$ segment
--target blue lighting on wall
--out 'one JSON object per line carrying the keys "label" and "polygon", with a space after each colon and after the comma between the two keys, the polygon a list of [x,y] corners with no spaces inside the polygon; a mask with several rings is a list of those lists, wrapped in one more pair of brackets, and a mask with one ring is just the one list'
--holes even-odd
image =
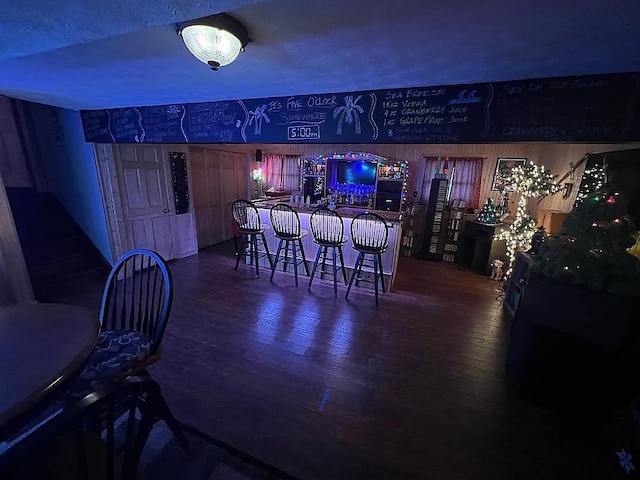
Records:
{"label": "blue lighting on wall", "polygon": [[337,179],[339,183],[362,185],[374,185],[376,180],[377,164],[375,163],[363,161],[338,161],[338,175]]}

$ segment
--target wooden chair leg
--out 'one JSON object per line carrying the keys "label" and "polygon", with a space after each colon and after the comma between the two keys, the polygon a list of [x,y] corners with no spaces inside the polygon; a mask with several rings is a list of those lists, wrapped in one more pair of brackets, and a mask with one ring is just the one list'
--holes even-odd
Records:
{"label": "wooden chair leg", "polygon": [[242,239],[240,243],[240,248],[236,254],[236,258],[235,271],[237,271],[240,260],[244,255],[245,257],[246,251],[245,251],[247,244],[247,237],[246,235],[242,235]]}
{"label": "wooden chair leg", "polygon": [[378,254],[378,263],[380,271],[380,279],[383,293],[387,292],[386,291],[384,281],[383,267],[382,262],[382,258],[381,254]]}
{"label": "wooden chair leg", "polygon": [[103,420],[106,428],[105,449],[106,450],[105,457],[105,463],[106,479],[115,479],[115,464],[114,460],[115,456],[115,449],[114,426],[115,421],[114,404],[110,402],[106,406],[104,419]]}
{"label": "wooden chair leg", "polygon": [[171,431],[180,444],[187,453],[191,451],[190,445],[176,418],[174,416],[166,402],[162,396],[158,396],[155,400],[158,418],[164,420]]}
{"label": "wooden chair leg", "polygon": [[379,277],[378,268],[378,256],[374,254],[374,283],[375,299],[375,303],[377,307],[378,305],[378,275]]}
{"label": "wooden chair leg", "polygon": [[351,278],[348,285],[347,290],[345,294],[345,299],[349,297],[348,296],[355,278],[358,273],[360,264],[362,263],[364,255],[363,253],[359,253],[358,257],[357,258],[355,266],[354,264],[354,269],[352,273]]}
{"label": "wooden chair leg", "polygon": [[270,279],[272,283],[273,279],[279,258],[282,247],[283,240],[281,239],[280,239],[275,257],[272,265],[272,269]]}
{"label": "wooden chair leg", "polygon": [[80,475],[82,480],[89,480],[89,475],[88,464],[82,427],[78,425],[74,427],[74,432],[78,469]]}
{"label": "wooden chair leg", "polygon": [[254,256],[256,273],[256,277],[259,277],[259,259],[258,246],[257,235],[253,233],[252,237],[253,247],[253,252]]}
{"label": "wooden chair leg", "polygon": [[314,276],[316,272],[321,253],[321,252],[325,247],[319,246],[317,252],[315,261],[313,266],[308,285],[308,290],[310,290],[313,280]]}
{"label": "wooden chair leg", "polygon": [[326,274],[326,258],[328,253],[328,249],[326,246],[323,251],[323,255],[321,267],[321,277],[322,279],[322,275]]}
{"label": "wooden chair leg", "polygon": [[269,264],[270,267],[273,267],[273,262],[271,254],[270,254],[268,246],[264,233],[260,233],[263,245]]}
{"label": "wooden chair leg", "polygon": [[337,297],[337,276],[336,255],[336,247],[332,247],[332,255],[333,275],[334,296],[335,297]]}
{"label": "wooden chair leg", "polygon": [[303,246],[302,240],[298,240],[300,250],[306,274],[308,276],[310,275],[309,268],[306,261],[306,258]]}
{"label": "wooden chair leg", "polygon": [[295,285],[297,288],[298,284],[298,263],[296,245],[296,241],[291,241],[294,270]]}
{"label": "wooden chair leg", "polygon": [[286,272],[286,270],[288,262],[288,257],[290,248],[290,244],[289,240],[285,240],[284,256],[283,265],[283,272]]}
{"label": "wooden chair leg", "polygon": [[344,263],[343,254],[341,246],[338,247],[338,249],[340,260],[341,267],[343,275],[344,283],[346,286],[347,284],[347,280],[346,271]]}

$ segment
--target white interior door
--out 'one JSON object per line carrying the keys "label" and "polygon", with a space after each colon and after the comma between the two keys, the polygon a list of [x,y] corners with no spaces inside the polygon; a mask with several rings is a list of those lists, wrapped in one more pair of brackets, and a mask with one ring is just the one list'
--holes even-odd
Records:
{"label": "white interior door", "polygon": [[167,260],[175,258],[171,221],[171,210],[173,206],[169,201],[168,188],[162,147],[150,145],[118,145],[115,149],[116,166],[120,179],[123,213],[128,240],[128,249],[139,248],[148,248],[154,250]]}

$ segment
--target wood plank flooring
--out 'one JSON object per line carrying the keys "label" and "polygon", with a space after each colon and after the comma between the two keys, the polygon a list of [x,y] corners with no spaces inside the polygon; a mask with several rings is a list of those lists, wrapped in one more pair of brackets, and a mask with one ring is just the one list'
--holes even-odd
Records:
{"label": "wood plank flooring", "polygon": [[[301,479],[515,479],[598,478],[598,440],[586,422],[576,422],[540,408],[509,390],[503,370],[510,324],[495,296],[498,283],[453,265],[401,258],[394,293],[382,294],[376,309],[372,292],[355,288],[346,302],[343,286],[335,299],[330,281],[315,281],[310,293],[303,278],[297,289],[290,274],[277,272],[272,284],[265,269],[257,279],[250,267],[241,265],[236,273],[230,243],[201,251],[198,255],[170,264],[176,288],[171,318],[163,342],[163,359],[151,368],[177,418]],[[98,308],[102,282],[98,279],[51,290],[47,299]]]}

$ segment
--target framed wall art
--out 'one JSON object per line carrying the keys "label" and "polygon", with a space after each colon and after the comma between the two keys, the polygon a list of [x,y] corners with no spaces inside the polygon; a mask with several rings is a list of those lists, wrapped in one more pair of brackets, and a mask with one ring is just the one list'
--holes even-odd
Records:
{"label": "framed wall art", "polygon": [[498,157],[495,171],[491,189],[493,191],[499,191],[501,186],[504,182],[505,175],[506,177],[512,168],[518,165],[523,165],[527,162],[527,158],[510,158]]}

